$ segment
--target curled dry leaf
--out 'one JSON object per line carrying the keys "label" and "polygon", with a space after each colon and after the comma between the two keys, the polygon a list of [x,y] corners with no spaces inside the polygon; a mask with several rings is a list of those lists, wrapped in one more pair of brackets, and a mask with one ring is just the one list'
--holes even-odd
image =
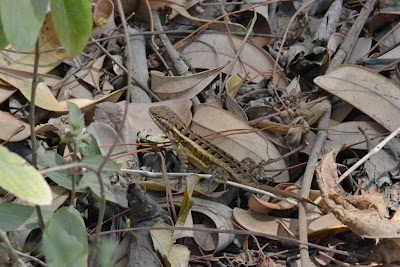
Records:
{"label": "curled dry leaf", "polygon": [[[206,228],[215,226],[216,229],[220,229],[233,230],[234,226],[231,220],[232,216],[232,209],[226,205],[213,201],[198,198],[194,198],[195,204],[191,210],[196,213],[200,213],[208,218],[203,221],[202,225],[196,225],[201,227],[205,226]],[[227,234],[219,233],[218,235],[214,234],[207,234],[200,232],[196,231],[194,234],[194,238],[197,244],[205,250],[217,252],[222,250],[226,248],[235,239],[235,235],[231,234]]]}
{"label": "curled dry leaf", "polygon": [[[398,86],[390,80],[385,77],[374,72],[366,68],[352,65],[346,65],[335,70],[328,74],[314,78],[314,81],[318,86],[352,105],[373,119],[387,129],[393,131],[397,129],[400,125],[400,120],[397,115],[400,110],[400,91]],[[379,106],[380,108],[375,108]]]}
{"label": "curled dry leaf", "polygon": [[[265,139],[260,135],[253,131],[253,128],[230,113],[224,110],[208,104],[200,104],[196,106],[192,124],[192,130],[202,135],[223,131],[226,136],[214,139],[211,142],[218,146],[239,160],[249,157],[257,163],[263,160],[274,159],[281,156],[279,152],[273,143]],[[288,171],[278,171],[274,172],[266,172],[264,176],[273,177],[274,182],[287,182],[289,179]],[[281,160],[274,163],[267,165],[265,169],[271,171],[277,169],[281,170],[286,168],[286,164],[284,160]],[[245,134],[241,133],[245,130]]]}
{"label": "curled dry leaf", "polygon": [[226,83],[225,88],[227,92],[226,100],[226,104],[227,110],[242,120],[242,121],[247,122],[248,120],[247,116],[245,112],[241,106],[237,103],[235,99],[234,99],[243,83],[245,82],[245,76],[242,74],[235,74],[237,75],[233,75],[228,78]]}
{"label": "curled dry leaf", "polygon": [[[272,210],[286,210],[290,209],[294,207],[295,206],[285,201],[269,202],[265,201],[263,198],[259,198],[253,195],[249,200],[248,205],[250,210],[254,212],[265,214],[271,211]],[[313,201],[317,199],[320,195],[320,194],[319,190],[310,190],[309,198]],[[290,186],[285,189],[295,193],[300,193],[300,188],[299,190],[297,186]],[[326,207],[324,201],[319,202],[319,206],[324,207]],[[280,184],[279,186],[283,185],[284,184]]]}
{"label": "curled dry leaf", "polygon": [[112,1],[110,0],[100,0],[96,3],[95,8],[93,14],[93,19],[96,26],[92,31],[92,35],[95,39],[99,38],[102,34],[109,35],[111,34],[113,30],[116,30],[116,27],[114,19],[114,5]]}
{"label": "curled dry leaf", "polygon": [[[95,100],[87,99],[81,99],[75,98],[64,101],[58,102],[47,85],[42,82],[37,85],[36,92],[36,99],[35,104],[39,107],[46,110],[58,112],[68,112],[67,101],[75,103],[83,112],[85,112],[93,108],[98,103],[105,101],[116,102],[124,91],[128,88],[126,87],[118,90],[108,95],[101,98]],[[17,88],[19,89],[26,99],[30,101],[31,93],[31,89],[32,79],[26,79],[17,81]]]}
{"label": "curled dry leaf", "polygon": [[333,151],[323,156],[321,161],[317,164],[316,170],[317,180],[323,198],[333,214],[343,223],[348,226],[350,230],[364,238],[374,238],[378,239],[387,238],[400,238],[400,221],[390,221],[387,217],[387,209],[384,200],[377,191],[373,190],[360,196],[355,196],[351,199],[346,199],[339,195],[340,190],[337,184],[338,177],[336,164],[333,160]]}
{"label": "curled dry leaf", "polygon": [[388,12],[379,12],[374,16],[369,24],[369,30],[372,34],[373,33],[380,28],[385,25],[394,21],[398,20],[400,17],[400,11],[390,11]]}
{"label": "curled dry leaf", "polygon": [[[250,9],[250,11],[257,12],[257,17],[256,21],[252,30],[255,33],[267,34],[271,34],[271,27],[268,20],[268,6],[264,5],[260,6],[258,6],[254,8]],[[266,46],[264,45],[268,44],[270,38],[266,37],[254,37],[250,39],[256,44],[261,47]],[[241,5],[241,10],[247,9],[251,7],[252,2],[257,2],[257,0],[253,0],[245,2],[250,4],[245,4]]]}
{"label": "curled dry leaf", "polygon": [[[281,218],[270,216],[263,214],[256,213],[238,208],[234,208],[233,215],[236,221],[243,227],[248,230],[267,234],[276,235],[280,232],[280,228],[283,227],[290,236],[299,236],[298,231],[299,227],[298,223],[298,219],[285,218]],[[325,234],[328,232],[340,229],[346,229],[347,227],[337,220],[333,214],[328,214],[309,221],[307,231],[309,235]]]}
{"label": "curled dry leaf", "polygon": [[46,124],[37,125],[35,128],[35,132],[36,134],[40,134],[48,132],[55,132],[59,130],[61,130],[55,125],[50,123],[46,123]]}
{"label": "curled dry leaf", "polygon": [[327,47],[329,55],[332,56],[337,50],[340,45],[343,41],[345,37],[341,34],[339,33],[336,33],[332,34],[328,42]]}
{"label": "curled dry leaf", "polygon": [[[225,65],[230,62],[230,64],[221,71],[226,74],[230,69],[236,54],[236,50],[232,48],[232,42],[236,49],[240,49],[243,39],[233,36],[231,41],[228,35],[220,33],[208,33],[199,35],[197,39],[183,48],[181,52],[184,53],[194,68],[203,69],[209,69]],[[238,73],[246,73],[249,78],[252,82],[257,83],[266,77],[272,77],[274,62],[275,62],[271,55],[261,48],[251,42],[247,42],[244,47],[240,55],[241,61],[244,65],[244,69],[240,62],[235,62],[235,65],[231,74],[234,75]],[[287,79],[283,74],[282,70],[278,68],[275,75],[277,75],[278,87],[285,88],[289,83]]]}
{"label": "curled dry leaf", "polygon": [[198,94],[212,82],[219,73],[224,66],[212,69],[202,72],[186,76],[166,76],[162,73],[157,71],[151,71],[151,88],[160,98],[164,100],[175,99],[182,99],[180,98],[190,99],[194,97]]}

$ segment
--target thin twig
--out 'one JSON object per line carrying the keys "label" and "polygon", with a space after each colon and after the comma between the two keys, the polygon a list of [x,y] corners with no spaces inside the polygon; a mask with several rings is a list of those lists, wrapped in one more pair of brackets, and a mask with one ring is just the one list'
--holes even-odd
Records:
{"label": "thin twig", "polygon": [[231,73],[232,73],[238,59],[239,59],[240,55],[244,48],[246,44],[251,32],[252,32],[257,19],[257,12],[254,11],[253,13],[253,17],[252,22],[248,31],[246,35],[242,41],[241,45],[234,58],[233,61],[230,66],[229,71],[228,71],[222,84],[220,87],[219,92],[217,96],[217,99],[221,98],[222,93],[225,87],[227,81],[230,76],[231,78]]}
{"label": "thin twig", "polygon": [[332,59],[326,72],[329,73],[339,67],[342,63],[346,63],[351,53],[355,43],[358,39],[360,33],[363,28],[363,26],[368,18],[370,13],[371,13],[376,2],[376,0],[368,0],[365,4],[363,8],[360,12],[356,20],[348,32],[345,39],[337,51],[335,55]]}
{"label": "thin twig", "polygon": [[[35,46],[35,54],[33,74],[30,101],[30,111],[28,119],[30,127],[31,138],[32,154],[32,166],[37,169],[37,154],[38,144],[36,139],[35,128],[35,104],[36,90],[38,82],[38,71],[40,54],[39,39],[38,37]],[[38,223],[42,232],[44,231],[45,226],[40,206],[36,205],[35,206],[38,218]]]}
{"label": "thin twig", "polygon": [[400,26],[400,22],[398,22],[395,27],[394,27],[387,32],[371,49],[361,58],[363,58],[367,57],[370,53],[376,49],[384,40]]}
{"label": "thin twig", "polygon": [[262,4],[267,5],[274,4],[280,2],[288,2],[293,0],[278,0],[276,1],[258,1],[252,2],[250,3],[246,1],[244,2],[225,2],[220,4],[218,3],[200,3],[200,6],[207,6],[224,5],[236,5],[253,4]]}
{"label": "thin twig", "polygon": [[394,131],[380,143],[376,146],[367,154],[349,169],[343,174],[340,176],[337,182],[338,183],[342,182],[348,175],[364,163],[370,158],[374,155],[378,153],[388,142],[398,135],[400,131],[400,127]]}
{"label": "thin twig", "polygon": [[42,175],[53,172],[62,171],[68,170],[76,168],[77,169],[87,169],[92,171],[96,173],[97,169],[88,164],[83,163],[79,162],[75,162],[73,163],[68,164],[64,165],[61,165],[54,167],[41,170],[38,172]]}
{"label": "thin twig", "polygon": [[[227,230],[210,228],[192,227],[181,227],[171,226],[169,227],[140,227],[134,228],[105,231],[100,234],[103,235],[107,235],[121,232],[138,231],[162,230],[169,231],[193,231],[211,233],[222,233],[226,234],[247,235],[252,235],[270,239],[284,241],[296,245],[303,244],[316,249],[335,253],[341,255],[355,257],[363,259],[368,259],[364,252],[364,254],[354,253],[346,251],[330,248],[323,246],[311,243],[303,243],[297,239],[288,237],[269,234],[245,230],[239,230],[233,229]],[[309,264],[305,265],[308,266]]]}
{"label": "thin twig", "polygon": [[166,165],[165,158],[161,152],[157,153],[159,154],[161,161],[161,165],[163,177],[165,183],[166,191],[166,198],[168,203],[169,201],[169,205],[168,209],[172,212],[172,217],[175,222],[177,222],[178,217],[177,216],[175,208],[174,209],[175,205],[173,199],[172,193],[170,185],[169,178],[167,171]]}
{"label": "thin twig", "polygon": [[[101,172],[110,156],[117,143],[120,136],[121,136],[124,124],[126,120],[128,107],[131,98],[132,82],[133,78],[132,71],[132,54],[131,46],[128,34],[128,29],[122,5],[121,0],[117,0],[119,14],[120,14],[125,35],[127,54],[127,63],[128,85],[125,106],[121,122],[121,124],[117,126],[117,134],[115,137],[113,144],[109,149],[107,154],[95,172],[99,183],[100,188],[101,204],[99,211],[99,215],[97,223],[98,226],[96,230],[93,242],[88,258],[88,266],[90,266],[91,259],[93,258],[96,252],[96,248],[99,241],[101,229],[100,225],[101,225],[104,217],[106,200],[105,197],[104,183],[103,182]],[[139,84],[135,79],[135,81],[141,88],[145,90],[143,85]],[[94,40],[93,38],[90,39]]]}
{"label": "thin twig", "polygon": [[[147,93],[155,100],[159,102],[162,100],[156,95],[146,86],[139,81],[138,81],[133,77],[132,76],[131,72],[115,59],[104,47],[91,36],[90,37],[91,41],[106,54],[107,57],[109,58],[128,75],[128,81],[130,78],[132,83],[132,80],[142,89]],[[131,86],[131,83],[128,83],[128,86]],[[128,63],[128,68],[131,63]],[[129,89],[128,87],[128,91],[130,91]],[[129,43],[129,41],[126,42]]]}
{"label": "thin twig", "polygon": [[18,264],[20,266],[24,266],[26,267],[26,265],[18,255],[16,252],[16,251],[11,244],[5,231],[0,230],[0,240],[2,240],[5,248],[9,251],[11,255],[15,260]]}
{"label": "thin twig", "polygon": [[379,73],[388,69],[395,66],[396,65],[400,63],[400,59],[398,59],[393,62],[375,71],[378,73]]}
{"label": "thin twig", "polygon": [[[219,183],[225,184],[242,189],[246,191],[261,194],[263,194],[271,197],[291,204],[297,206],[298,204],[299,203],[293,200],[278,196],[269,192],[256,188],[238,183],[237,183],[230,181],[226,181],[218,179],[213,178],[213,181],[215,181]],[[163,177],[163,173],[158,173],[140,170],[121,169],[121,171],[130,174],[139,174],[144,175],[148,177],[159,178]],[[207,174],[187,173],[168,173],[168,176],[173,177],[181,177],[190,175],[194,174],[198,175],[202,178],[209,179],[213,177],[211,174]]]}
{"label": "thin twig", "polygon": [[296,153],[304,148],[308,145],[308,142],[304,141],[303,143],[296,148],[281,156],[277,158],[273,159],[271,159],[265,162],[265,165],[269,165],[276,162],[289,157],[290,156]]}
{"label": "thin twig", "polygon": [[275,92],[277,97],[283,105],[285,108],[286,106],[280,98],[276,90],[276,86],[278,83],[278,79],[280,79],[280,75],[277,75],[276,72],[278,68],[278,63],[282,53],[286,40],[287,36],[289,33],[290,27],[292,23],[293,23],[295,19],[307,6],[316,1],[317,0],[309,0],[300,7],[291,18],[288,23],[286,27],[280,47],[273,67],[273,78],[272,87]]}
{"label": "thin twig", "polygon": [[[324,130],[320,130],[317,135],[316,140],[311,151],[310,155],[304,174],[302,183],[301,196],[309,196],[310,188],[315,170],[315,164],[317,163],[319,155],[326,140],[328,135],[328,131]],[[307,217],[305,204],[302,203],[299,207],[299,237],[300,241],[304,243],[308,242],[307,221]],[[308,246],[300,245],[301,266],[308,266],[309,260],[309,255]],[[320,128],[328,128],[328,124],[331,113],[331,107],[321,116],[318,126]]]}
{"label": "thin twig", "polygon": [[42,266],[46,266],[44,267],[48,266],[47,264],[40,260],[35,257],[25,253],[23,253],[17,250],[15,250],[16,254],[21,255],[19,256],[24,257],[30,259],[30,260],[35,262],[41,265]]}

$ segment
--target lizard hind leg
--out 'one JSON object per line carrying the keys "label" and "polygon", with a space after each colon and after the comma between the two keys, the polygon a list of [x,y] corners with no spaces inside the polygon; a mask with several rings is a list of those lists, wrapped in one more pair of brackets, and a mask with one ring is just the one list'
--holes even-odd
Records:
{"label": "lizard hind leg", "polygon": [[210,164],[212,165],[209,165],[210,174],[214,175],[213,176],[213,178],[225,181],[229,180],[230,176],[228,172],[226,170],[219,166],[214,164]]}

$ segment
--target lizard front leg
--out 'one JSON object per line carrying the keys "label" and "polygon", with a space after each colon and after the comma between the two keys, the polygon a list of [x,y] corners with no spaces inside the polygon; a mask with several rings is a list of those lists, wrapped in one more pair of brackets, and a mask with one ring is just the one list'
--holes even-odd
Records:
{"label": "lizard front leg", "polygon": [[264,161],[261,161],[261,162],[257,164],[254,160],[248,157],[245,158],[241,160],[241,162],[244,165],[251,171],[251,178],[249,177],[243,177],[246,178],[249,182],[253,182],[260,183],[260,181],[264,176]]}

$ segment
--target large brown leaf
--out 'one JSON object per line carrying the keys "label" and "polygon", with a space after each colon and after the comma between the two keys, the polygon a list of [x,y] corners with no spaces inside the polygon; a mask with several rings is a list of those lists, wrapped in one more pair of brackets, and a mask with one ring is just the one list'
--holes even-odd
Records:
{"label": "large brown leaf", "polygon": [[347,65],[337,69],[331,73],[314,78],[314,82],[323,89],[347,102],[357,108],[387,129],[392,131],[396,129],[400,126],[400,119],[398,115],[400,111],[400,88],[390,80],[366,68],[352,65]]}

